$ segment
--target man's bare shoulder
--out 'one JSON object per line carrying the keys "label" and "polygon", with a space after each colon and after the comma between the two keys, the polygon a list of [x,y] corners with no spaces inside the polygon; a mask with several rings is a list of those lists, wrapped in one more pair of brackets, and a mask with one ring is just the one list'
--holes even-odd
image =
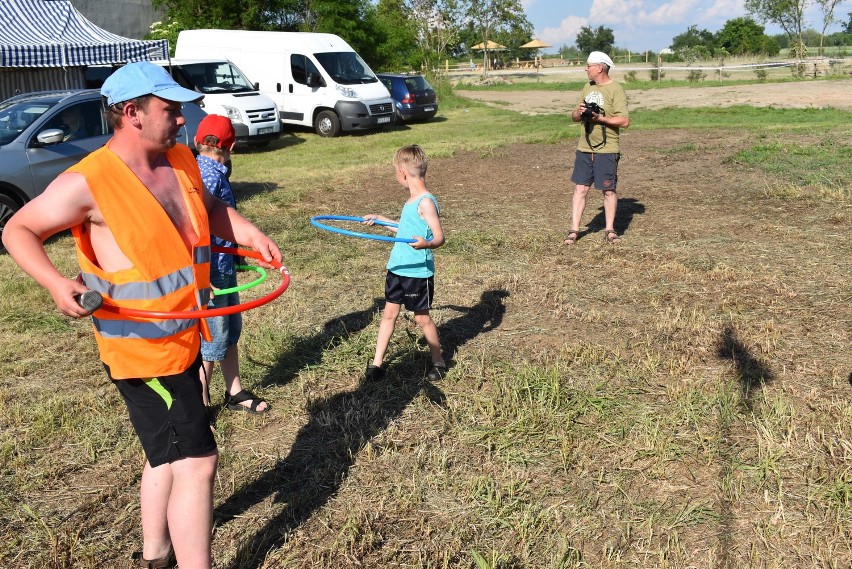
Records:
{"label": "man's bare shoulder", "polygon": [[61,231],[70,227],[91,221],[93,216],[98,216],[97,207],[85,177],[78,173],[66,172],[59,175],[42,193],[27,204],[16,214],[28,225],[32,228],[38,228],[38,233]]}

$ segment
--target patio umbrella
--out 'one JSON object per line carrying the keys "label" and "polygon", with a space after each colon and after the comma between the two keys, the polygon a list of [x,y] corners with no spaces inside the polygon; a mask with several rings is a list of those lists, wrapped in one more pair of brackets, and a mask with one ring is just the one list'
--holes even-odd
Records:
{"label": "patio umbrella", "polygon": [[522,48],[526,48],[535,49],[551,47],[553,46],[537,39],[536,39],[520,46]]}
{"label": "patio umbrella", "polygon": [[536,57],[535,65],[538,69],[538,50],[542,48],[552,47],[552,45],[537,39],[535,39],[520,46],[521,48],[534,49],[536,50],[535,59]]}
{"label": "patio umbrella", "polygon": [[507,48],[502,45],[491,40],[489,40],[486,42],[480,43],[471,47],[474,50],[490,50],[488,51],[504,50]]}

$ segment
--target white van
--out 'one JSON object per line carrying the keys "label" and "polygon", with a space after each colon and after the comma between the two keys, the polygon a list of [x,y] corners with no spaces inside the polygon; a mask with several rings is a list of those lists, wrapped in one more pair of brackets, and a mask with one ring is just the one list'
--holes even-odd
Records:
{"label": "white van", "polygon": [[219,57],[232,61],[253,78],[258,89],[276,102],[282,123],[312,127],[320,136],[333,137],[344,131],[371,129],[394,123],[394,104],[387,90],[360,56],[341,38],[333,34],[318,33],[201,29],[181,31],[178,37],[175,54],[178,59],[193,57]]}
{"label": "white van", "polygon": [[[204,95],[199,104],[207,114],[217,114],[229,117],[234,127],[238,146],[262,147],[281,136],[282,132],[281,122],[278,118],[276,103],[256,89],[235,64],[223,59],[202,59],[172,60],[151,61],[166,68],[177,82],[184,87]],[[86,87],[99,89],[103,83],[121,65],[90,65],[85,70]]]}
{"label": "white van", "polygon": [[199,105],[209,114],[218,114],[230,118],[235,130],[238,147],[244,144],[253,147],[262,147],[281,136],[282,126],[279,120],[275,102],[258,91],[238,67],[231,62],[223,59],[173,59],[153,62],[169,69],[174,79],[183,87],[202,93],[204,97]]}

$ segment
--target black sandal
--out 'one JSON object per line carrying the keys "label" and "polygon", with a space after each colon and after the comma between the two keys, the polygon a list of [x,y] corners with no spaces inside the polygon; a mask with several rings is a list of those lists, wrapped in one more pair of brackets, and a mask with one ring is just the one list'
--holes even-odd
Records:
{"label": "black sandal", "polygon": [[[225,405],[229,410],[244,411],[254,414],[260,414],[268,412],[271,408],[271,405],[263,399],[257,396],[248,390],[244,389],[231,396],[225,391]],[[258,412],[257,407],[262,403],[268,404],[264,410]],[[250,406],[241,405],[241,402],[253,401]]]}

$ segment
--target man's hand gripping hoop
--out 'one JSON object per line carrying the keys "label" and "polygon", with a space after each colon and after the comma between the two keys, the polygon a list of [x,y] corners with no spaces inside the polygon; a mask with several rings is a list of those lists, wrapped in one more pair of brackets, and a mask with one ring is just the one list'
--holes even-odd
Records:
{"label": "man's hand gripping hoop", "polygon": [[[242,249],[213,246],[212,250],[216,252],[254,258],[269,263],[282,274],[282,284],[272,292],[260,298],[237,305],[213,309],[182,311],[149,311],[120,307],[104,302],[101,307],[102,310],[125,316],[154,319],[196,319],[229,315],[259,307],[270,302],[278,297],[286,291],[290,283],[290,276],[287,268],[277,261],[267,261],[257,252]],[[260,278],[241,287],[241,290],[260,284],[265,278],[265,271]],[[96,291],[89,291],[89,294]]]}

